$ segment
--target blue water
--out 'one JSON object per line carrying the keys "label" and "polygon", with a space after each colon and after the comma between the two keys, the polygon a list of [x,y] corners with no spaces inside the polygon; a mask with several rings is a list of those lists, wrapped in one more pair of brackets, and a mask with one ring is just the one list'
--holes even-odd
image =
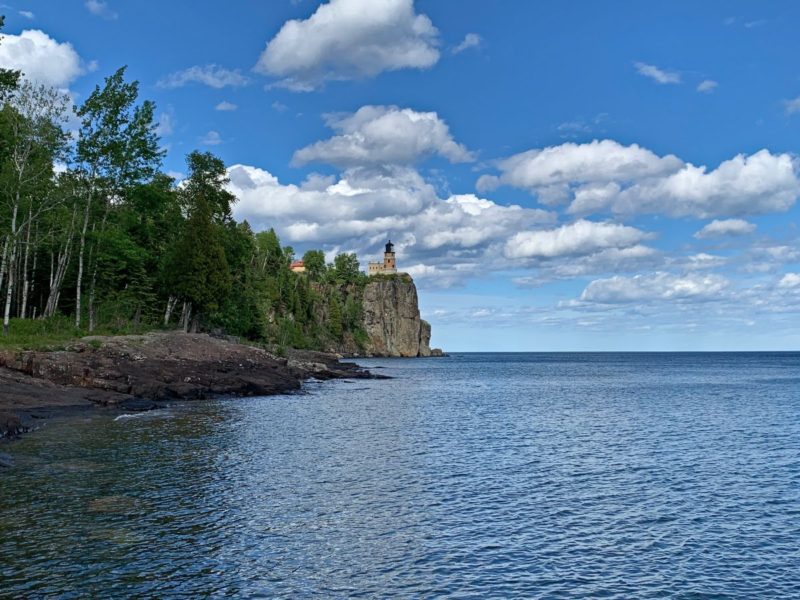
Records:
{"label": "blue water", "polygon": [[0,596],[9,597],[337,597],[578,598],[800,598],[800,354],[777,354],[460,354],[442,360],[363,360],[394,380],[310,383],[305,394],[178,404],[156,413],[116,420],[108,415],[53,423],[3,450],[13,453],[18,467],[0,478]]}

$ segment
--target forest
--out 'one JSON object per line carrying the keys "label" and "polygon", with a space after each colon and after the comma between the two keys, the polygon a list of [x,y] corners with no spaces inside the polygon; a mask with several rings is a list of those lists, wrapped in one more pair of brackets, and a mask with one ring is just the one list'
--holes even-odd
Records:
{"label": "forest", "polygon": [[214,332],[283,347],[326,349],[363,346],[361,298],[366,279],[354,254],[339,254],[329,265],[320,249],[304,253],[305,273],[290,272],[289,265],[296,257],[292,247],[283,247],[274,229],[255,233],[246,221],[236,223],[231,212],[236,199],[226,188],[227,174],[223,161],[208,152],[192,151],[186,158],[186,177],[178,182],[161,171],[164,154],[157,132],[154,102],[140,99],[138,82],[127,80],[124,66],[108,77],[78,107],[61,91],[30,82],[20,72],[0,69],[0,308],[3,324],[0,345],[34,343],[39,339],[70,338],[84,335],[134,333],[159,328]]}

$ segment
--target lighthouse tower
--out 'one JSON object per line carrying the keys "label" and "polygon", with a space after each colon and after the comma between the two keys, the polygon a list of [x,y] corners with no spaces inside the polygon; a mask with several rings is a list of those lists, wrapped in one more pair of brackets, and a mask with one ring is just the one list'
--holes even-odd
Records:
{"label": "lighthouse tower", "polygon": [[394,246],[391,241],[388,241],[385,247],[384,257],[383,268],[384,273],[396,273],[396,261],[394,249]]}
{"label": "lighthouse tower", "polygon": [[391,241],[388,241],[385,247],[384,257],[383,262],[368,262],[368,274],[371,276],[381,274],[397,274],[394,246]]}

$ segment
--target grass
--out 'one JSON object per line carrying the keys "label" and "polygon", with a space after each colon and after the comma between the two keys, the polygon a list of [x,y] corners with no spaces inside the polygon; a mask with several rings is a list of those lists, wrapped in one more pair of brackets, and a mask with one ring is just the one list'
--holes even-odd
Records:
{"label": "grass", "polygon": [[[9,327],[9,336],[0,336],[0,349],[17,350],[57,350],[64,349],[68,344],[88,335],[120,335],[142,333],[153,329],[153,326],[104,327],[97,328],[90,334],[86,329],[74,327],[74,320],[63,316],[46,319],[11,319]],[[90,340],[90,347],[97,348],[102,345],[101,340]]]}

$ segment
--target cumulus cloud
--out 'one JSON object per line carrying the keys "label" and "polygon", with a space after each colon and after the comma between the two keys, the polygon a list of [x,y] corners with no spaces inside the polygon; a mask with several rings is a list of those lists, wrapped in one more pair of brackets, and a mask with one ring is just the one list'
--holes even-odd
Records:
{"label": "cumulus cloud", "polygon": [[295,244],[321,245],[329,249],[345,249],[357,251],[363,260],[376,256],[388,236],[395,242],[404,258],[405,267],[422,277],[445,279],[439,283],[451,283],[490,267],[493,261],[502,259],[502,244],[521,227],[530,228],[551,224],[555,216],[546,211],[499,204],[471,194],[456,195],[440,198],[433,187],[411,168],[394,167],[377,170],[360,168],[349,169],[336,179],[313,175],[303,185],[283,184],[269,172],[250,166],[236,165],[229,168],[230,188],[238,199],[235,209],[236,218],[247,219],[257,230],[273,226],[287,242]]}
{"label": "cumulus cloud", "polygon": [[462,145],[454,141],[447,125],[435,112],[418,112],[407,108],[401,109],[395,106],[365,106],[351,114],[328,115],[326,123],[339,134],[329,139],[317,142],[295,152],[293,159],[294,164],[303,164],[311,162],[322,162],[345,167],[372,164],[410,164],[423,157],[435,154],[455,163],[473,160],[473,155]]}
{"label": "cumulus cloud", "polygon": [[699,83],[697,87],[697,91],[703,93],[710,93],[714,91],[718,86],[718,82],[710,79],[706,79]]}
{"label": "cumulus cloud", "polygon": [[738,236],[750,234],[756,229],[756,225],[742,219],[725,219],[723,220],[714,220],[706,225],[700,230],[694,234],[695,238],[699,239],[729,236]]}
{"label": "cumulus cloud", "polygon": [[517,232],[505,245],[505,255],[510,258],[550,258],[564,256],[588,255],[609,248],[623,248],[634,246],[652,235],[635,228],[618,224],[581,220],[551,230]]}
{"label": "cumulus cloud", "polygon": [[629,303],[645,303],[659,301],[695,300],[694,301],[718,298],[729,285],[728,280],[718,275],[710,274],[703,275],[699,274],[678,275],[663,272],[631,277],[615,276],[610,278],[594,280],[585,288],[580,297],[581,302],[608,304]]}
{"label": "cumulus cloud", "polygon": [[594,276],[610,273],[633,272],[643,269],[659,268],[665,261],[665,257],[658,251],[653,248],[640,244],[620,248],[616,247],[606,248],[586,255],[572,256],[567,255],[553,259],[540,260],[535,262],[532,275],[513,277],[512,281],[519,287],[536,287],[555,280],[571,279],[579,277]]}
{"label": "cumulus cloud", "polygon": [[567,143],[557,146],[520,153],[498,163],[500,176],[484,175],[478,181],[478,190],[485,190],[504,184],[526,189],[546,204],[567,202],[570,214],[587,214],[604,211],[620,214],[648,213],[706,218],[720,216],[736,216],[786,211],[794,204],[800,191],[796,162],[790,154],[774,154],[764,149],[749,156],[739,155],[723,162],[713,170],[687,163],[672,155],[660,156],[637,145],[623,146],[612,140],[595,141],[584,144]]}
{"label": "cumulus cloud", "polygon": [[235,111],[239,108],[237,104],[226,101],[222,101],[215,106],[215,110],[219,111],[228,112]]}
{"label": "cumulus cloud", "polygon": [[786,273],[781,279],[778,284],[778,287],[782,289],[791,289],[800,288],[800,274],[796,273]]}
{"label": "cumulus cloud", "polygon": [[480,35],[476,33],[467,33],[462,41],[451,50],[452,54],[458,54],[468,49],[472,48],[476,48],[480,46],[483,41]]}
{"label": "cumulus cloud", "polygon": [[[624,146],[613,140],[595,140],[585,144],[567,143],[542,149],[529,150],[500,161],[498,166],[503,175],[498,177],[486,175],[478,179],[478,189],[483,190],[492,189],[503,184],[525,189],[538,194],[548,190],[562,191],[562,200],[570,187],[579,184],[591,184],[592,188],[583,188],[581,192],[604,196],[619,191],[616,182],[624,182],[673,173],[683,165],[682,161],[673,155],[660,157],[650,151],[635,144]],[[611,183],[613,188],[605,188]]]}
{"label": "cumulus cloud", "polygon": [[114,20],[118,18],[117,13],[112,10],[105,1],[99,0],[86,0],[85,5],[86,9],[93,15],[109,20]]}
{"label": "cumulus cloud", "polygon": [[408,68],[423,69],[431,67],[439,60],[438,31],[427,16],[415,13],[413,0],[333,0],[320,6],[307,20],[288,20],[268,43],[254,68],[257,72],[279,78],[278,85],[297,91],[310,91],[327,80],[343,80],[373,77],[382,72]]}
{"label": "cumulus cloud", "polygon": [[634,65],[638,73],[655,81],[660,84],[677,84],[681,83],[681,77],[679,72],[664,70],[656,66],[640,62],[636,62]]}
{"label": "cumulus cloud", "polygon": [[78,54],[70,43],[58,42],[40,30],[25,30],[18,35],[3,35],[0,45],[0,67],[21,70],[25,77],[33,81],[59,88],[65,88],[88,69],[84,67]]}
{"label": "cumulus cloud", "polygon": [[199,83],[217,89],[228,87],[240,87],[248,84],[250,80],[238,70],[232,70],[213,64],[203,66],[193,66],[183,70],[175,72],[159,80],[157,84],[161,88],[172,89],[182,87],[191,83]]}

